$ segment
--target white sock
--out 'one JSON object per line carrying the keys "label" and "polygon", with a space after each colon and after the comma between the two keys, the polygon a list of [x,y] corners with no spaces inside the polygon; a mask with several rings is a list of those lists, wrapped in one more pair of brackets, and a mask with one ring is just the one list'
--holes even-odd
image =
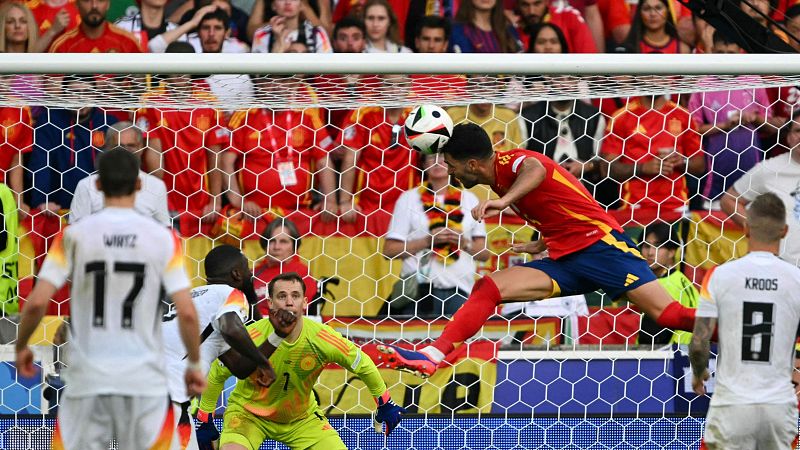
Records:
{"label": "white sock", "polygon": [[419,352],[424,354],[428,357],[434,362],[439,363],[445,359],[445,355],[439,350],[432,346],[427,346]]}

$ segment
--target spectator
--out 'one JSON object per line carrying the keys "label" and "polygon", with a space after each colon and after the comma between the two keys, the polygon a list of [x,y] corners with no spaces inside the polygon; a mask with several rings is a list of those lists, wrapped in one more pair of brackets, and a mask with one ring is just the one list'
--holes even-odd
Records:
{"label": "spectator", "polygon": [[[322,112],[315,108],[308,108],[301,111],[286,110],[254,109],[233,113],[228,126],[232,134],[232,147],[222,155],[222,170],[229,180],[229,189],[226,195],[231,204],[253,218],[260,218],[266,211],[282,217],[297,211],[305,212],[309,218],[315,179],[317,183],[316,190],[326,197],[333,192],[335,181],[334,175],[327,162],[327,153],[332,147],[333,141],[325,130]],[[311,101],[314,95],[313,89],[306,83],[291,77],[272,79],[268,88],[289,102]],[[330,202],[336,203],[335,198],[331,198]]]}
{"label": "spectator", "polygon": [[640,224],[648,224],[654,217],[671,224],[686,212],[688,197],[686,174],[700,176],[705,168],[705,160],[702,153],[696,124],[687,111],[663,96],[631,98],[627,106],[615,113],[608,126],[601,153],[609,163],[610,176],[622,184],[622,209],[632,210],[633,220]]}
{"label": "spectator", "polygon": [[363,53],[366,49],[366,27],[363,21],[354,17],[347,17],[336,23],[333,34],[334,38],[333,43],[335,53]]}
{"label": "spectator", "polygon": [[516,31],[506,18],[501,0],[464,0],[461,4],[456,15],[456,22],[453,29],[450,43],[453,51],[460,53],[517,53],[523,48]]}
{"label": "spectator", "polygon": [[[552,23],[563,31],[567,41],[569,53],[596,53],[598,48],[595,43],[591,31],[578,10],[562,4],[555,7],[551,5],[549,0],[518,0],[516,11],[520,18],[518,27],[519,33],[526,41],[530,39],[532,28],[541,23]],[[530,48],[528,41],[525,47]]]}
{"label": "spectator", "polygon": [[800,112],[795,112],[794,116],[781,130],[788,152],[760,162],[735,182],[721,199],[721,208],[736,224],[743,226],[747,217],[747,205],[759,195],[770,192],[779,196],[786,207],[789,230],[781,245],[781,258],[794,265],[800,265]]}
{"label": "spectator", "polygon": [[[557,100],[531,103],[523,107],[522,114],[526,128],[526,148],[541,152],[561,165],[582,181],[586,187],[601,204],[608,206],[616,201],[618,193],[614,193],[615,182],[606,182],[606,170],[603,160],[599,156],[606,123],[605,119],[598,109],[590,104],[576,100]],[[566,48],[566,41],[560,29],[551,23],[543,23],[532,29],[531,42],[533,53],[562,53]],[[551,81],[545,77],[544,83],[547,87]]]}
{"label": "spectator", "polygon": [[475,195],[450,184],[450,177],[442,156],[428,155],[422,157],[423,185],[405,192],[397,200],[382,252],[388,258],[398,257],[404,261],[400,276],[403,281],[413,276],[419,285],[416,296],[404,306],[400,305],[401,300],[389,304],[389,312],[428,317],[452,316],[465,301],[474,284],[476,267],[474,262],[488,260],[489,252],[486,248],[486,232],[484,223],[475,221],[470,212],[480,203]]}
{"label": "spectator", "polygon": [[[413,97],[423,99],[456,97],[466,91],[466,79],[464,75],[448,74],[416,74],[411,76]],[[443,53],[448,51],[451,28],[450,22],[446,19],[438,16],[425,16],[420,20],[414,41],[416,51],[422,53]]]}
{"label": "spectator", "polygon": [[[346,149],[342,163],[341,194],[339,201],[339,212],[347,222],[354,222],[359,212],[368,215],[379,210],[383,214],[391,214],[397,199],[403,192],[417,185],[416,172],[417,153],[410,150],[403,131],[403,125],[409,111],[402,108],[367,107],[355,110],[343,124],[343,144]],[[385,75],[382,80],[387,90],[403,90],[407,83],[405,77]]]}
{"label": "spectator", "polygon": [[110,5],[110,0],[77,0],[77,5],[81,20],[79,26],[65,33],[54,41],[48,51],[55,53],[137,53],[141,52],[141,48],[135,36],[109,23],[105,18]]}
{"label": "spectator", "polygon": [[[218,168],[218,158],[223,149],[229,147],[230,137],[220,113],[209,108],[183,109],[147,108],[137,114],[137,126],[147,133],[149,147],[162,157],[163,179],[168,190],[168,207],[175,227],[185,236],[193,236],[202,231],[207,236],[218,217],[217,213],[221,207],[222,176]],[[195,101],[206,103],[212,98],[203,80],[193,80],[189,75],[171,75],[164,82],[164,88],[150,98],[146,98],[144,102],[185,104]],[[170,45],[166,52],[192,52],[189,43],[177,42]]]}
{"label": "spectator", "polygon": [[313,53],[332,53],[333,49],[329,38],[323,27],[313,25],[310,21],[305,18],[302,13],[302,0],[272,0],[272,8],[277,14],[270,19],[268,24],[256,30],[253,39],[253,45],[252,52],[257,53],[282,53],[287,52],[289,47],[292,43],[299,42],[303,44]]}
{"label": "spectator", "polygon": [[[309,0],[301,2],[300,8],[301,15],[315,27],[322,27],[326,33],[331,33],[334,26],[332,19],[331,2],[327,0]],[[253,4],[247,26],[247,32],[248,36],[253,36],[258,29],[268,24],[272,17],[277,14],[273,5],[273,0],[256,0]]]}
{"label": "spectator", "polygon": [[193,0],[185,2],[193,7],[183,12],[178,23],[183,24],[192,20],[197,13],[198,10],[206,8],[208,6],[213,5],[222,10],[227,14],[228,19],[227,23],[229,32],[228,37],[238,40],[248,46],[251,44],[251,34],[247,32],[249,18],[248,14],[231,4],[231,0]]}
{"label": "spectator", "polygon": [[[114,22],[116,26],[134,35],[143,49],[148,49],[154,51],[151,47],[151,42],[168,31],[178,28],[177,24],[168,21],[165,12],[167,0],[138,0],[139,11],[134,14],[123,17]],[[169,42],[165,42],[162,36],[159,42],[154,42],[155,48],[163,52]]]}
{"label": "spectator", "polygon": [[[219,8],[208,13],[200,19],[197,33],[189,35],[188,40],[198,53],[246,53],[250,50],[247,45],[235,38],[229,37],[229,18],[224,10]],[[248,74],[215,74],[205,78],[214,96],[222,102],[231,101],[247,101],[253,97],[253,84]]]}
{"label": "spectator", "polygon": [[628,51],[635,53],[661,53],[670,54],[689,53],[690,47],[679,39],[675,19],[671,12],[669,0],[639,0],[634,16],[631,30],[625,44]]}
{"label": "spectator", "polygon": [[15,202],[19,207],[20,211],[26,215],[29,211],[29,207],[22,198],[24,172],[22,160],[24,154],[29,154],[33,148],[33,134],[34,130],[30,108],[26,107],[0,107],[0,182],[8,186],[16,194]]}
{"label": "spectator", "polygon": [[[641,254],[647,261],[659,282],[675,300],[688,308],[696,309],[698,305],[699,294],[693,283],[679,270],[679,263],[676,257],[680,255],[681,241],[676,232],[678,226],[664,223],[656,223],[646,227],[641,245]],[[661,345],[669,343],[683,345],[688,345],[691,340],[691,333],[683,331],[674,331],[661,327],[649,316],[643,315],[639,339],[640,344],[651,344]]]}
{"label": "spectator", "polygon": [[[72,30],[80,24],[81,18],[75,0],[26,0],[25,3],[32,13],[35,19],[34,23],[38,24],[39,34],[41,38],[49,43],[66,30]],[[40,51],[44,51],[49,47],[45,47]]]}
{"label": "spectator", "polygon": [[[70,207],[75,189],[79,181],[95,171],[95,159],[99,150],[103,147],[107,128],[117,120],[98,108],[87,106],[77,110],[52,108],[44,111],[36,117],[34,135],[34,145],[28,167],[32,178],[31,203],[37,210],[42,211],[47,215],[56,215],[62,210]],[[62,79],[63,91],[77,96],[88,95],[95,91],[95,81],[90,77],[68,76]]]}
{"label": "spectator", "polygon": [[412,51],[401,44],[399,37],[399,26],[397,18],[388,1],[389,0],[368,0],[364,8],[364,12],[363,19],[366,27],[367,37],[366,53],[409,53]]}
{"label": "spectator", "polygon": [[[333,12],[333,23],[336,24],[347,17],[363,17],[366,9],[367,0],[339,0]],[[391,9],[397,18],[398,28],[400,35],[400,39],[396,42],[402,42],[405,38],[404,33],[406,29],[406,20],[408,16],[410,4],[410,0],[388,0]]]}
{"label": "spectator", "polygon": [[[135,210],[143,215],[150,217],[166,226],[170,226],[170,219],[167,206],[167,190],[162,180],[140,170],[139,177],[141,186],[136,196]],[[69,218],[69,222],[73,223],[104,208],[104,196],[97,186],[98,175],[96,173],[81,180],[77,185],[71,207]],[[142,131],[129,121],[123,121],[113,124],[106,132],[104,150],[108,150],[121,147],[135,154],[141,154],[145,149]]]}
{"label": "spectator", "polygon": [[602,18],[605,43],[605,47],[609,52],[614,48],[624,42],[630,32],[631,24],[631,14],[630,7],[626,0],[597,0],[597,6]]}
{"label": "spectator", "polygon": [[56,27],[50,27],[54,30],[48,38],[47,32],[40,38],[36,27],[36,23],[32,13],[23,3],[9,2],[0,5],[0,51],[7,53],[25,53],[40,52],[46,50],[53,38],[52,34],[59,29]]}
{"label": "spectator", "polygon": [[[255,266],[253,273],[255,278],[254,284],[258,298],[263,299],[268,298],[267,287],[268,283],[278,274],[290,272],[295,272],[303,278],[306,289],[306,298],[314,300],[317,293],[317,283],[309,274],[308,266],[302,262],[298,255],[298,251],[302,243],[300,235],[296,226],[290,219],[276,219],[269,224],[264,231],[260,240],[261,247],[264,252],[263,261]],[[260,312],[265,316],[269,314],[268,303],[261,300],[258,304]]]}
{"label": "spectator", "polygon": [[[719,198],[735,181],[762,159],[762,146],[758,131],[765,122],[770,102],[765,88],[750,88],[752,89],[694,93],[690,96],[688,107],[694,119],[699,125],[698,131],[703,135],[703,146],[706,156],[706,165],[709,169],[703,183],[702,194],[706,201],[705,207],[715,210],[719,210]],[[714,34],[712,53],[723,54],[740,54],[742,49],[717,30]],[[750,77],[738,77],[743,85],[751,81],[758,81]],[[717,78],[713,77],[708,82],[712,82]]]}
{"label": "spectator", "polygon": [[188,41],[190,33],[194,33],[203,17],[214,11],[218,8],[217,4],[211,4],[195,10],[195,14],[187,21],[178,26],[174,26],[168,21],[164,31],[147,41],[147,50],[154,53],[163,53],[172,42],[183,42]]}

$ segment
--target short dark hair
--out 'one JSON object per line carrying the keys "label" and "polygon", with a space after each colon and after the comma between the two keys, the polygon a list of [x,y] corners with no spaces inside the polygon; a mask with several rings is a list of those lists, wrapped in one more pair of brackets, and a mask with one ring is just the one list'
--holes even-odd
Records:
{"label": "short dark hair", "polygon": [[294,246],[295,253],[297,251],[301,243],[300,235],[297,226],[291,220],[283,218],[277,218],[270,222],[260,237],[260,244],[262,248],[266,250],[272,236],[276,229],[283,228],[291,238],[295,241]]}
{"label": "short dark hair", "polygon": [[739,45],[736,41],[730,38],[724,33],[719,30],[715,30],[712,39],[713,45]]}
{"label": "short dark hair", "polygon": [[450,40],[452,26],[449,20],[443,17],[433,15],[429,15],[421,18],[417,27],[415,35],[416,39],[420,37],[423,29],[426,28],[441,29],[444,31],[445,39]]}
{"label": "short dark hair", "polygon": [[195,49],[190,43],[182,41],[174,41],[167,46],[164,53],[196,53]]}
{"label": "short dark hair", "polygon": [[131,195],[135,192],[140,168],[140,161],[137,156],[122,147],[116,147],[101,154],[97,164],[101,188],[105,196],[111,198]]}
{"label": "short dark hair", "polygon": [[352,28],[354,27],[359,29],[364,37],[366,37],[366,27],[364,21],[356,17],[352,16],[347,16],[338,21],[335,26],[333,32],[333,39],[335,40],[338,33],[341,29]]}
{"label": "short dark hair", "polygon": [[204,22],[215,19],[220,20],[223,24],[225,29],[228,30],[230,29],[230,16],[225,11],[218,7],[217,9],[204,15],[201,19],[197,26],[198,31],[202,26]]}
{"label": "short dark hair", "polygon": [[769,243],[780,241],[782,238],[786,223],[786,207],[784,203],[775,193],[767,192],[758,196],[748,205],[747,214],[747,221],[750,231],[750,237],[760,242]]}
{"label": "short dark hair", "polygon": [[300,283],[303,295],[307,294],[306,293],[306,287],[302,277],[298,273],[294,272],[285,272],[287,273],[282,273],[274,277],[268,284],[268,294],[271,299],[273,295],[275,283],[279,281],[294,281]]}
{"label": "short dark hair", "polygon": [[678,226],[675,224],[670,224],[663,222],[656,222],[649,225],[644,229],[642,244],[645,244],[647,237],[653,235],[656,241],[654,247],[676,250],[681,247],[680,239],[678,236],[677,230]]}
{"label": "short dark hair", "polygon": [[448,154],[457,160],[478,159],[482,160],[491,157],[494,153],[492,143],[486,131],[478,125],[473,123],[462,123],[454,127],[452,135],[445,145],[441,148],[440,152],[444,154]]}
{"label": "short dark hair", "polygon": [[239,267],[245,257],[239,249],[230,245],[222,245],[211,249],[204,259],[204,267],[207,278],[224,278],[228,277],[231,271]]}

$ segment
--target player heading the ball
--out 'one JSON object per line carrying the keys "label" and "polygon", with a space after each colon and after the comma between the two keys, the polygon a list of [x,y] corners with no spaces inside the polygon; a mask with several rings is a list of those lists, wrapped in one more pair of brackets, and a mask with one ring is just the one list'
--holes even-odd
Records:
{"label": "player heading the ball", "polygon": [[695,311],[675,302],[659,283],[632,241],[624,234],[620,225],[593,198],[576,177],[542,153],[521,149],[502,152],[494,152],[489,136],[479,125],[461,124],[454,127],[452,136],[440,150],[451,174],[467,188],[482,184],[490,186],[500,198],[481,201],[472,211],[473,218],[480,220],[497,216],[509,207],[541,233],[543,239],[514,246],[514,251],[540,255],[547,251],[548,257],[492,273],[476,282],[468,299],[447,325],[439,339],[418,352],[406,350],[393,346],[379,346],[384,365],[426,377],[432,375],[448,353],[479,331],[500,304],[505,302],[528,301],[590,292],[601,289],[613,299],[625,296],[664,328],[689,331],[693,328]]}
{"label": "player heading the ball", "polygon": [[134,208],[136,191],[140,188],[138,157],[122,148],[115,148],[103,154],[98,163],[98,187],[104,194],[105,208],[64,229],[55,239],[42,266],[37,283],[25,306],[18,332],[16,365],[20,375],[28,377],[34,375],[33,358],[28,341],[45,313],[48,302],[58,288],[71,278],[71,317],[67,367],[63,372],[67,387],[62,397],[53,438],[53,448],[76,449],[95,448],[116,438],[119,448],[130,449],[162,448],[171,442],[175,420],[167,389],[167,376],[164,369],[161,324],[161,287],[174,303],[181,337],[187,358],[184,380],[186,391],[191,395],[199,394],[206,386],[200,363],[200,337],[197,315],[189,291],[190,284],[185,272],[180,238],[161,224],[136,212]]}

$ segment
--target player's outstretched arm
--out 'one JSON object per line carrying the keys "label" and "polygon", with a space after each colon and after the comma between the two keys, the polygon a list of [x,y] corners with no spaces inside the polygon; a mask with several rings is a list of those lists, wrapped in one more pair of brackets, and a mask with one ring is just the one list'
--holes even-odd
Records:
{"label": "player's outstretched arm", "polygon": [[40,278],[27,300],[22,312],[21,317],[16,344],[16,369],[23,377],[30,377],[35,375],[35,369],[33,363],[33,354],[28,345],[30,338],[38,326],[46,312],[48,302],[55,293],[58,288],[48,281]]}
{"label": "player's outstretched arm", "polygon": [[206,383],[200,365],[200,341],[199,322],[196,310],[192,301],[189,289],[181,289],[171,295],[171,298],[175,306],[181,338],[187,352],[187,356],[188,364],[185,376],[187,391],[190,396],[197,395],[203,391]]}

